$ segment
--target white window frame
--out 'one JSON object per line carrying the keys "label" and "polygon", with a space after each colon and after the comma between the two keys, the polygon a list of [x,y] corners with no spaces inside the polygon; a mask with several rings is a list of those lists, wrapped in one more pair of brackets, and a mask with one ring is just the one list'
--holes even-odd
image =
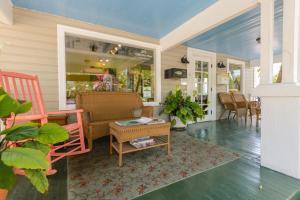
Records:
{"label": "white window frame", "polygon": [[123,37],[87,30],[58,24],[57,27],[57,40],[58,46],[57,44],[58,58],[58,79],[59,93],[58,91],[59,97],[59,109],[62,110],[74,109],[76,105],[66,105],[66,73],[65,50],[65,38],[66,34],[71,34],[86,37],[97,39],[104,41],[116,43],[120,43],[126,45],[148,49],[153,50],[154,54],[154,85],[155,91],[154,96],[155,102],[144,102],[144,106],[153,106],[158,105],[161,101],[161,49],[160,45],[153,44]]}
{"label": "white window frame", "polygon": [[[230,64],[239,65],[241,66],[241,91],[239,91],[243,94],[245,94],[245,90],[246,82],[245,77],[246,79],[245,74],[246,76],[245,69],[246,65],[245,61],[238,60],[234,59],[227,59],[227,73],[229,73],[230,72],[229,67]],[[227,92],[229,92],[229,83],[227,86]]]}

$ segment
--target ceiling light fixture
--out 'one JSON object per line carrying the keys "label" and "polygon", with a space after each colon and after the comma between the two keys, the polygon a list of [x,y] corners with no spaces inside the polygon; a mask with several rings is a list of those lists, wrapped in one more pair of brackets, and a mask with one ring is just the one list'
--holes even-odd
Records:
{"label": "ceiling light fixture", "polygon": [[261,42],[261,37],[257,37],[256,40],[256,41],[259,45]]}

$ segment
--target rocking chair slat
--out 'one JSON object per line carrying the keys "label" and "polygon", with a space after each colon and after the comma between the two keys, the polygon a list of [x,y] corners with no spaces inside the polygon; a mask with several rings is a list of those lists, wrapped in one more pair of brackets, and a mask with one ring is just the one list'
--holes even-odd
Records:
{"label": "rocking chair slat", "polygon": [[22,79],[19,79],[19,83],[21,88],[22,100],[26,100],[26,96],[24,86]]}
{"label": "rocking chair slat", "polygon": [[[84,110],[76,110],[60,111],[47,113],[45,107],[42,95],[41,90],[37,76],[34,76],[25,74],[12,72],[6,72],[0,71],[0,83],[6,92],[11,95],[12,90],[16,99],[22,98],[23,101],[32,101],[32,108],[30,112],[22,115],[17,115],[15,119],[17,123],[31,121],[38,121],[42,124],[48,123],[48,116],[51,115],[72,114],[76,114],[77,121],[71,124],[65,125],[64,127],[69,133],[69,140],[62,144],[56,145],[50,145],[51,149],[48,156],[47,156],[50,163],[53,163],[67,156],[75,155],[89,152],[89,149],[86,148],[84,141],[83,128],[81,114]],[[7,119],[7,129],[11,126],[15,116],[13,116]],[[52,169],[51,165],[47,175],[54,174],[56,170]],[[58,150],[64,149],[65,148],[63,152],[58,152]],[[16,79],[20,80],[18,85]],[[21,93],[20,95],[19,90]]]}
{"label": "rocking chair slat", "polygon": [[13,85],[14,95],[15,99],[19,100],[19,96],[17,88],[16,80],[13,76],[12,78],[12,81]]}

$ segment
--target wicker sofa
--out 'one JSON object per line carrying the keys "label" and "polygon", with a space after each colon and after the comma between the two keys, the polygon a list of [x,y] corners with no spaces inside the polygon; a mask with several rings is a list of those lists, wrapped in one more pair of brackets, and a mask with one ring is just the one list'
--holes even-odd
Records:
{"label": "wicker sofa", "polygon": [[77,95],[76,101],[77,109],[84,109],[83,123],[84,131],[85,135],[88,140],[89,149],[92,149],[93,141],[98,138],[109,135],[109,123],[117,120],[121,120],[130,119],[134,118],[133,113],[134,109],[142,109],[142,116],[149,117],[153,117],[153,107],[147,106],[143,106],[143,103],[139,95],[135,93],[119,92],[84,92]]}

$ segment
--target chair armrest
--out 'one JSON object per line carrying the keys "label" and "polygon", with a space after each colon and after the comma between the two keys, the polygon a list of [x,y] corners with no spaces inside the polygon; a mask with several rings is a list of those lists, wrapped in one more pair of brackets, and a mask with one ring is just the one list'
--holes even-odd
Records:
{"label": "chair armrest", "polygon": [[76,110],[64,110],[51,112],[47,112],[48,115],[54,115],[65,114],[80,113],[84,111],[82,109],[78,109]]}
{"label": "chair armrest", "polygon": [[152,106],[143,106],[142,109],[142,116],[147,117],[148,117],[152,118],[153,116],[154,111],[154,107]]}

